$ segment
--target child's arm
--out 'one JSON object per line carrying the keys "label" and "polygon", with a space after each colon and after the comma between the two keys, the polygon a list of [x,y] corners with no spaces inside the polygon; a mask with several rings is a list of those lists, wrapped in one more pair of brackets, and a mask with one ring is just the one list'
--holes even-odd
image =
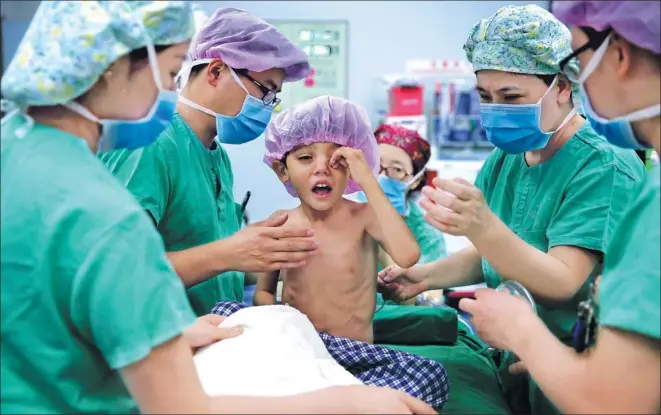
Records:
{"label": "child's arm", "polygon": [[271,272],[258,274],[258,279],[253,299],[253,303],[255,306],[266,305],[273,305],[277,304],[277,299],[276,295],[279,276],[279,271],[275,271]]}
{"label": "child's arm", "polygon": [[345,166],[349,168],[353,180],[361,186],[367,198],[372,211],[367,216],[366,230],[384,249],[397,265],[403,268],[409,268],[416,264],[420,256],[420,250],[414,237],[404,220],[385,195],[372,172],[366,162],[362,151],[346,147],[339,147],[331,158],[330,166]]}

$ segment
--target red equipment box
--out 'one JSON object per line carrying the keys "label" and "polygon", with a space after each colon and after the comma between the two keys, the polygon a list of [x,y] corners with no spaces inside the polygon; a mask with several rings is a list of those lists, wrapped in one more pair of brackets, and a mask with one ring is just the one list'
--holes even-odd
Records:
{"label": "red equipment box", "polygon": [[390,111],[388,116],[418,116],[424,114],[424,104],[423,85],[395,85],[390,89],[389,100]]}

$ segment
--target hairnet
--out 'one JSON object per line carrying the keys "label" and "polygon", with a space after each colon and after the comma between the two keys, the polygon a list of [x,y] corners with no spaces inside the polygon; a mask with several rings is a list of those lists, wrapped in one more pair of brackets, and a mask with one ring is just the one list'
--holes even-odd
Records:
{"label": "hairnet", "polygon": [[220,8],[211,16],[195,37],[189,49],[189,57],[190,61],[218,58],[231,67],[237,69],[245,69],[256,72],[260,72],[275,68],[279,68],[285,70],[285,81],[296,81],[304,78],[308,75],[310,68],[307,55],[274,27],[261,19],[242,10],[231,8]]}
{"label": "hairnet", "polygon": [[[91,1],[42,1],[15,54],[2,78],[2,95],[19,107],[55,105],[69,102],[85,93],[97,82],[99,78],[117,59],[133,50],[146,46],[150,41],[143,22],[155,19],[165,22],[165,26],[178,33],[182,31],[181,19],[170,14],[191,16],[185,2],[144,2],[136,8],[128,2],[118,1]],[[167,38],[168,34],[160,30],[159,38]],[[174,19],[180,22],[177,26],[170,24]]]}
{"label": "hairnet", "polygon": [[418,132],[398,125],[387,125],[383,124],[378,126],[374,133],[376,138],[377,144],[387,144],[395,146],[401,149],[407,153],[411,159],[416,173],[423,169],[431,157],[431,149],[430,145],[426,140],[422,138]]}
{"label": "hairnet", "polygon": [[[275,118],[268,126],[266,130],[266,152],[263,161],[271,167],[273,161],[280,161],[291,151],[300,146],[321,142],[328,142],[361,150],[370,168],[377,175],[379,168],[379,160],[378,147],[371,126],[368,115],[364,108],[352,102],[339,97],[327,96],[321,96],[302,103],[284,111]],[[344,194],[348,194],[361,190],[360,186],[350,179]],[[297,195],[291,183],[286,183],[287,190],[293,197]]]}
{"label": "hairnet", "polygon": [[661,4],[658,0],[648,1],[597,1],[576,0],[572,1],[554,1],[552,5],[552,11],[559,19],[568,25],[575,26],[587,26],[599,31],[611,28],[626,39],[637,46],[657,54],[661,54]]}
{"label": "hairnet", "polygon": [[150,38],[155,45],[170,45],[191,40],[195,34],[196,30],[193,9],[189,1],[130,1],[129,4],[142,22]]}

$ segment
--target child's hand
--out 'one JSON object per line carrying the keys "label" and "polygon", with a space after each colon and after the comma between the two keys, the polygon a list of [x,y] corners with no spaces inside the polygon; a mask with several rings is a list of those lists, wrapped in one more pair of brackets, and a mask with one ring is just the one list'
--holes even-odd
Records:
{"label": "child's hand", "polygon": [[336,149],[330,159],[329,163],[332,168],[337,168],[341,167],[348,168],[352,179],[358,184],[362,186],[365,181],[371,178],[374,179],[374,175],[367,163],[364,156],[363,152],[360,150],[347,147],[341,147]]}

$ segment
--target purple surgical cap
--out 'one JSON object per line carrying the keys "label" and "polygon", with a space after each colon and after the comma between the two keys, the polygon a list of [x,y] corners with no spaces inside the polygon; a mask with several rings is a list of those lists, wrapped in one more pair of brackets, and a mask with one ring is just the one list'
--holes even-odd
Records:
{"label": "purple surgical cap", "polygon": [[[362,107],[346,99],[325,95],[306,101],[282,112],[268,126],[265,133],[266,143],[266,153],[263,161],[271,168],[273,161],[281,161],[285,155],[298,147],[319,142],[329,142],[343,146],[361,150],[372,172],[376,175],[379,169],[379,149],[366,110]],[[350,194],[361,190],[360,186],[350,179],[344,194]],[[297,197],[296,191],[289,181],[285,186],[292,196]]]}
{"label": "purple surgical cap", "polygon": [[658,0],[648,1],[634,1],[575,0],[571,1],[552,1],[552,11],[555,16],[569,26],[587,26],[599,31],[611,28],[620,35],[638,47],[648,50],[656,54],[661,54],[661,32],[660,28],[661,10],[661,4]]}
{"label": "purple surgical cap", "polygon": [[310,68],[307,55],[273,26],[257,17],[239,9],[231,8],[220,8],[209,18],[192,41],[188,53],[190,61],[219,58],[230,67],[237,69],[245,69],[256,72],[260,72],[275,68],[279,68],[285,70],[285,81],[291,82],[301,80],[309,74]]}

